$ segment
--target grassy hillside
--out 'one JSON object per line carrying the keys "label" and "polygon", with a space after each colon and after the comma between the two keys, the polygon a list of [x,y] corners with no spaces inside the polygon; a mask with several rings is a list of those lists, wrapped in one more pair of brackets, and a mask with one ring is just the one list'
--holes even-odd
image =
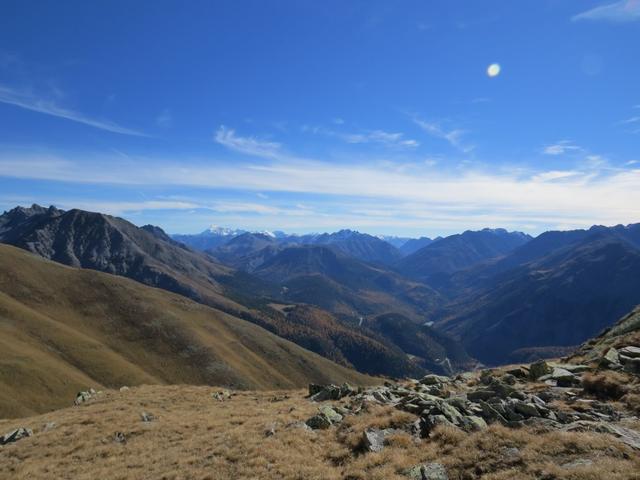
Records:
{"label": "grassy hillside", "polygon": [[336,364],[278,337],[255,325],[185,298],[123,278],[94,271],[61,266],[14,247],[0,244],[0,416],[19,416],[68,405],[80,389],[159,383],[210,384],[225,385],[240,389],[292,388],[302,386],[309,382],[341,382],[368,383],[373,379]]}
{"label": "grassy hillside", "polygon": [[[33,480],[59,478],[90,480],[97,478],[130,479],[187,479],[210,480],[264,479],[283,480],[418,480],[422,478],[415,470],[416,465],[441,465],[448,475],[425,477],[430,479],[469,480],[473,479],[492,480],[638,480],[640,468],[638,452],[607,433],[592,431],[564,431],[539,425],[510,428],[497,424],[469,433],[445,424],[437,426],[427,438],[418,438],[409,432],[418,416],[387,406],[368,403],[359,413],[346,415],[342,423],[324,430],[310,430],[304,427],[305,420],[335,402],[313,403],[304,398],[306,391],[238,392],[222,403],[211,398],[212,388],[188,386],[143,386],[125,392],[107,391],[87,404],[20,420],[0,420],[0,433],[20,427],[32,428],[35,435],[0,448],[0,469],[8,478]],[[378,452],[368,452],[362,445],[363,433],[369,429],[394,428],[394,433],[386,438],[384,448]],[[155,421],[142,422],[142,411],[155,415]]]}

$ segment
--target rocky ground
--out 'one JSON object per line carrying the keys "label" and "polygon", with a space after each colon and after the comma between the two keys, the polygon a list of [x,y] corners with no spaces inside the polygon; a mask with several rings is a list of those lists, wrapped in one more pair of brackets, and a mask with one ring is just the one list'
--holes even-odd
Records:
{"label": "rocky ground", "polygon": [[71,407],[35,417],[0,421],[0,478],[221,479],[414,479],[418,480],[515,479],[559,480],[640,479],[640,346],[635,335],[593,342],[568,359],[465,373],[452,377],[428,375],[419,380],[388,383],[377,387],[358,388],[347,385],[309,385],[309,391],[236,392],[208,387],[150,386],[101,392],[81,391]]}

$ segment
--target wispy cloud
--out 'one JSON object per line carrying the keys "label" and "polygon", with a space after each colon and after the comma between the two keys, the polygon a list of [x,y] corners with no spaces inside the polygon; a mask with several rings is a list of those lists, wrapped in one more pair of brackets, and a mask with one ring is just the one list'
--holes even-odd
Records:
{"label": "wispy cloud", "polygon": [[157,125],[160,127],[164,128],[168,128],[172,126],[173,122],[173,118],[171,113],[169,109],[164,109],[156,118],[155,120]]}
{"label": "wispy cloud", "polygon": [[215,133],[213,140],[231,150],[254,156],[266,158],[275,158],[280,156],[281,152],[281,144],[276,142],[261,140],[255,137],[243,137],[236,134],[235,130],[226,127],[223,124]]}
{"label": "wispy cloud", "polygon": [[416,117],[413,118],[414,123],[431,136],[445,140],[453,147],[465,153],[468,153],[475,149],[475,146],[464,142],[462,138],[467,131],[460,129],[446,129],[440,124],[436,122],[429,122]]}
{"label": "wispy cloud", "polygon": [[[394,148],[408,148],[412,149],[417,147],[421,144],[417,140],[406,138],[405,134],[400,132],[390,132],[379,129],[373,130],[365,130],[357,132],[343,132],[320,126],[314,126],[304,125],[301,131],[333,137],[350,144],[376,144]],[[338,125],[342,125],[339,123],[334,121]]]}
{"label": "wispy cloud", "polygon": [[[282,207],[268,203],[284,198],[292,206],[304,199],[304,203],[319,210],[329,204],[335,208],[325,210],[325,214],[310,215],[308,210],[301,211],[297,225],[313,227],[347,218],[355,225],[436,224],[468,228],[479,223],[511,227],[525,224],[582,226],[594,223],[628,223],[640,219],[640,168],[614,169],[595,160],[579,170],[544,170],[510,173],[472,169],[448,172],[427,167],[404,171],[378,165],[274,160],[264,163],[175,162],[164,159],[154,159],[154,174],[150,177],[147,166],[152,159],[130,162],[118,157],[95,159],[91,162],[50,157],[15,155],[0,155],[0,176],[110,185],[136,185],[140,187],[197,187],[211,191],[236,191],[240,197],[246,192],[276,192],[260,202],[243,201],[211,204],[207,207],[222,213],[240,215],[246,214],[270,216],[272,225],[281,226]],[[202,207],[202,202],[183,202],[178,208],[190,208],[195,203]],[[374,211],[391,212],[391,216],[375,215]]]}
{"label": "wispy cloud", "polygon": [[584,20],[597,21],[604,21],[618,23],[640,21],[640,0],[621,0],[616,2],[603,5],[578,14],[571,18],[574,21],[580,21]]}
{"label": "wispy cloud", "polygon": [[561,180],[566,179],[570,177],[574,177],[582,173],[578,171],[560,171],[554,170],[552,171],[542,172],[531,177],[532,181],[537,182],[545,182]]}
{"label": "wispy cloud", "polygon": [[342,134],[336,133],[336,136],[338,136],[348,143],[356,144],[375,143],[393,147],[401,147],[414,148],[419,146],[419,142],[412,139],[406,139],[403,133],[395,132],[388,132],[381,130],[376,130],[363,133],[352,133]]}
{"label": "wispy cloud", "polygon": [[542,153],[546,155],[551,155],[553,156],[562,155],[569,152],[575,152],[584,151],[581,147],[574,144],[569,140],[563,140],[546,146],[542,148]]}
{"label": "wispy cloud", "polygon": [[640,122],[640,116],[635,116],[628,119],[622,121],[619,123],[625,125],[628,124],[632,124]]}
{"label": "wispy cloud", "polygon": [[111,121],[93,118],[76,111],[58,105],[55,100],[39,97],[29,91],[15,89],[0,84],[0,103],[11,105],[28,110],[76,122],[102,130],[114,133],[136,136],[148,136],[141,132],[121,126]]}

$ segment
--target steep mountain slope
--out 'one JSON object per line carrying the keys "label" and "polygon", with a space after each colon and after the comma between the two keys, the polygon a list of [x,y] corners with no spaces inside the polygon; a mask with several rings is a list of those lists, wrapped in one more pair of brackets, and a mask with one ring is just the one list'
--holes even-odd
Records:
{"label": "steep mountain slope", "polygon": [[439,236],[437,239],[433,239],[426,237],[421,237],[416,239],[410,239],[408,240],[398,248],[403,256],[407,256],[412,254],[417,251],[441,239]]}
{"label": "steep mountain slope", "polygon": [[400,259],[401,255],[398,249],[385,241],[373,236],[350,230],[342,230],[331,234],[327,233],[313,236],[301,237],[299,243],[307,243],[315,245],[329,245],[348,256],[367,262],[385,265],[389,265]]}
{"label": "steep mountain slope", "polygon": [[420,325],[401,315],[391,313],[377,316],[366,320],[365,326],[400,348],[405,352],[413,357],[414,361],[427,371],[442,373],[449,375],[457,371],[471,369],[477,364],[466,352],[460,343],[426,325]]}
{"label": "steep mountain slope", "polygon": [[278,252],[282,248],[276,238],[264,234],[247,232],[236,237],[215,249],[209,250],[206,252],[225,264],[250,272],[267,258]]}
{"label": "steep mountain slope", "polygon": [[170,239],[160,228],[149,226],[139,228],[123,219],[107,215],[79,210],[62,211],[51,207],[47,209],[35,205],[31,208],[18,207],[0,216],[0,242],[13,245],[66,265],[87,268],[128,277],[145,284],[181,294],[200,302],[234,311],[244,311],[243,307],[226,298],[221,282],[228,281],[234,272],[206,255],[189,249]]}
{"label": "steep mountain slope", "polygon": [[379,235],[376,237],[388,243],[398,249],[399,249],[405,244],[413,238],[407,237],[403,237],[391,235]]}
{"label": "steep mountain slope", "polygon": [[470,354],[487,363],[509,362],[511,353],[524,347],[566,346],[577,345],[609,325],[640,301],[640,249],[618,235],[597,231],[580,242],[555,250],[551,254],[498,274],[487,287],[449,307],[449,315],[437,325],[447,332],[462,339]]}
{"label": "steep mountain slope", "polygon": [[519,232],[508,232],[502,229],[486,229],[479,231],[467,231],[461,234],[450,236],[434,242],[410,255],[402,259],[397,265],[398,270],[405,275],[422,280],[434,286],[438,286],[453,272],[469,268],[486,260],[504,255],[529,241],[532,237]]}
{"label": "steep mountain slope", "polygon": [[0,416],[23,415],[69,404],[79,389],[155,383],[165,383],[225,385],[242,389],[253,388],[264,389],[301,387],[310,381],[368,383],[371,379],[334,363],[274,335],[257,326],[180,296],[145,286],[127,279],[94,271],[72,268],[53,263],[11,246],[0,245],[0,404]]}
{"label": "steep mountain slope", "polygon": [[625,240],[631,244],[640,247],[640,223],[631,225],[610,227],[594,226],[587,230],[582,229],[566,231],[549,231],[541,234],[505,256],[497,259],[481,263],[471,268],[453,273],[443,285],[440,290],[453,296],[464,294],[469,290],[476,290],[482,288],[491,288],[503,272],[507,272],[512,269],[525,264],[542,258],[553,253],[572,248],[586,239],[598,235]]}
{"label": "steep mountain slope", "polygon": [[365,315],[393,312],[400,313],[418,322],[425,322],[430,311],[441,304],[442,300],[439,294],[425,285],[411,281],[382,267],[374,266],[346,256],[327,246],[308,245],[287,248],[270,258],[253,271],[254,275],[285,287],[286,294],[284,298],[290,301],[313,304],[333,312],[355,317]]}
{"label": "steep mountain slope", "polygon": [[[339,321],[331,314],[315,307],[302,305],[283,307],[286,318],[278,322],[279,335],[338,363],[366,373],[373,373],[396,377],[424,374],[426,363],[434,366],[432,371],[443,373],[444,369],[434,361],[431,352],[421,352],[423,358],[414,361],[401,349],[382,335],[377,335],[370,330],[354,325],[345,324]],[[453,362],[455,367],[459,368],[461,364]]]}
{"label": "steep mountain slope", "polygon": [[623,317],[612,326],[606,329],[599,335],[585,342],[571,357],[572,360],[583,362],[597,361],[603,357],[610,348],[618,348],[622,346],[634,346],[640,348],[640,306],[638,306]]}

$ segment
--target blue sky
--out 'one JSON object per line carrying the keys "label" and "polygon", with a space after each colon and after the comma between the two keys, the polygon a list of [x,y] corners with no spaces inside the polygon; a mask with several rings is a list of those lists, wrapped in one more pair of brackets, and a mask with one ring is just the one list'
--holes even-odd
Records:
{"label": "blue sky", "polygon": [[[350,228],[377,234],[437,235],[490,226],[528,231],[640,222],[640,1],[543,0],[534,2],[492,1],[250,1],[60,2],[11,0],[3,3],[0,18],[0,210],[35,203],[113,213],[139,224],[154,223],[171,232],[199,232],[211,224],[253,229],[281,229],[294,232],[323,231]],[[495,62],[501,66],[498,76],[489,77],[487,68]]]}

